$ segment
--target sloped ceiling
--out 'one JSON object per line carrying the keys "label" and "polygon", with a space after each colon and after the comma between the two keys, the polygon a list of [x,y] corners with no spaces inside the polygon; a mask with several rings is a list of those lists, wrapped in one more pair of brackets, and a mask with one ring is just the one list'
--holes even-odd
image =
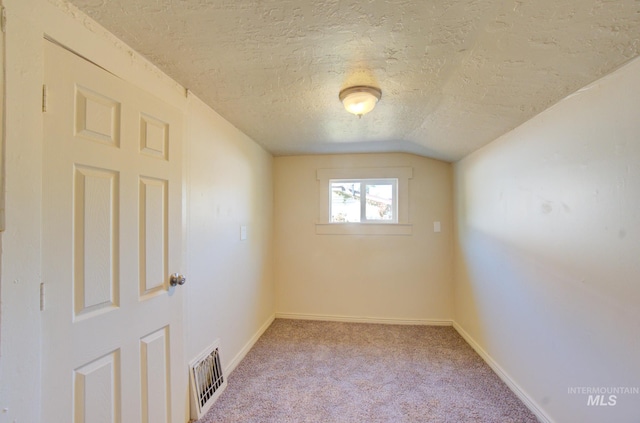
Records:
{"label": "sloped ceiling", "polygon": [[[274,155],[321,153],[400,151],[455,161],[502,135],[569,94],[608,73],[640,54],[640,0],[383,0],[71,0],[78,7],[147,58]],[[372,85],[381,88],[383,97],[374,111],[360,119],[346,112],[338,99],[339,90],[354,85]]]}

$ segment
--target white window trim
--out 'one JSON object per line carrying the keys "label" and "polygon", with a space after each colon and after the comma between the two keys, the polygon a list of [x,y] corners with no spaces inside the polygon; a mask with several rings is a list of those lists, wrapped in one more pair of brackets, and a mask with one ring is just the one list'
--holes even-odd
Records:
{"label": "white window trim", "polygon": [[[413,167],[381,167],[379,168],[353,168],[317,169],[317,179],[319,183],[319,215],[316,225],[316,234],[331,235],[412,235],[412,225],[409,221],[409,181],[413,176]],[[374,223],[368,222],[354,223],[330,222],[330,205],[331,199],[330,180],[335,179],[385,179],[394,178],[398,179],[397,188],[397,223]]]}

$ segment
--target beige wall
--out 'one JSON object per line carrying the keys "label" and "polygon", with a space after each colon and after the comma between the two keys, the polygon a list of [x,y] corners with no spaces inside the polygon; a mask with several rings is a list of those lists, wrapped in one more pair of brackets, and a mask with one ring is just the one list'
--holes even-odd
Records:
{"label": "beige wall", "polygon": [[[451,165],[440,161],[407,154],[373,154],[363,155],[296,156],[276,158],[274,168],[275,202],[274,239],[276,298],[277,313],[307,317],[320,316],[350,320],[368,318],[372,321],[397,320],[414,321],[450,320],[452,316],[451,275],[452,247],[452,190]],[[413,167],[413,178],[409,180],[409,220],[413,225],[413,234],[409,236],[351,235],[317,235],[315,225],[319,220],[319,189],[316,174],[318,169],[349,167]],[[433,233],[433,221],[442,221],[442,233]]]}
{"label": "beige wall", "polygon": [[570,387],[638,387],[640,383],[640,148],[640,60],[636,61],[568,98],[455,165],[457,229],[457,243],[455,259],[455,320],[549,416],[557,422],[636,422],[640,413],[640,395],[618,395],[616,406],[587,406],[588,395],[567,394]]}
{"label": "beige wall", "polygon": [[[187,118],[189,129],[187,158],[187,210],[188,220],[187,245],[189,285],[187,307],[187,358],[192,359],[215,339],[220,338],[223,366],[228,370],[234,367],[247,351],[255,337],[273,317],[274,311],[271,246],[272,242],[273,187],[272,180],[272,156],[214,112],[197,98],[190,95]],[[247,240],[240,240],[240,226],[247,226]]]}

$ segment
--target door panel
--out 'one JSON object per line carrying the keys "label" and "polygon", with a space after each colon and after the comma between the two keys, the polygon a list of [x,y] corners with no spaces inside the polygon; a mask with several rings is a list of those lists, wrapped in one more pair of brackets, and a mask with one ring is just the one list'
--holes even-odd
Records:
{"label": "door panel", "polygon": [[43,277],[47,302],[43,314],[43,421],[66,423],[125,422],[182,423],[186,421],[187,373],[183,365],[183,287],[170,287],[169,273],[181,271],[181,155],[182,113],[59,46],[45,41],[45,83],[47,87],[48,108],[44,115],[43,206]]}
{"label": "door panel", "polygon": [[140,236],[139,240],[141,261],[140,266],[141,300],[145,300],[156,293],[161,293],[165,288],[166,277],[168,270],[166,265],[168,248],[166,232],[167,224],[167,191],[168,181],[164,180],[140,177]]}
{"label": "door panel", "polygon": [[146,423],[163,422],[171,421],[167,418],[171,415],[170,405],[171,383],[169,364],[169,338],[168,328],[163,328],[141,339],[142,401],[142,422]]}
{"label": "door panel", "polygon": [[88,315],[107,309],[117,307],[119,302],[119,268],[118,264],[119,250],[118,234],[119,224],[118,214],[119,184],[118,173],[109,170],[74,166],[74,196],[73,219],[74,241],[73,245],[74,277],[75,318]]}
{"label": "door panel", "polygon": [[119,349],[79,368],[74,371],[74,394],[75,399],[74,422],[83,423],[116,423],[120,414],[120,398],[118,394],[120,389]]}
{"label": "door panel", "polygon": [[91,140],[113,145],[115,147],[119,147],[120,127],[120,104],[116,101],[110,98],[90,90],[81,86],[76,86],[76,106],[75,121],[76,135]]}

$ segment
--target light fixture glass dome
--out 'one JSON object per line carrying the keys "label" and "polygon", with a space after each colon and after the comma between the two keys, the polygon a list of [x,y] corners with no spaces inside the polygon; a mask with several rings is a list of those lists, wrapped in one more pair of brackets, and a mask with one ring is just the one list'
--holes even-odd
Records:
{"label": "light fixture glass dome", "polygon": [[347,111],[360,117],[365,114],[373,110],[381,96],[381,91],[377,88],[366,86],[357,86],[353,87],[347,88],[340,92],[339,97]]}

